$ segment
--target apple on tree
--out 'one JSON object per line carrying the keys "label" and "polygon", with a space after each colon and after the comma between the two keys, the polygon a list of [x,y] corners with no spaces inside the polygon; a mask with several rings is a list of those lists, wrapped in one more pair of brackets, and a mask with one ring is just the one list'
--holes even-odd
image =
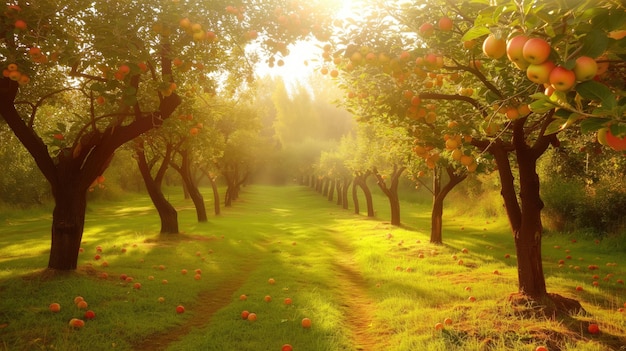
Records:
{"label": "apple on tree", "polygon": [[502,38],[500,38],[493,34],[490,34],[483,43],[483,51],[486,56],[493,59],[499,59],[506,54],[506,41]]}

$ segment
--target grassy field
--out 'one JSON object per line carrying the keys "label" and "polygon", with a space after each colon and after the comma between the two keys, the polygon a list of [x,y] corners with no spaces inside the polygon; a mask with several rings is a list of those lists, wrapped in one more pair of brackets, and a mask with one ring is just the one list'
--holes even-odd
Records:
{"label": "grassy field", "polygon": [[[77,272],[58,275],[45,271],[49,247],[50,213],[5,216],[0,231],[0,350],[279,350],[288,343],[297,351],[372,350],[534,350],[540,345],[552,350],[619,350],[626,342],[626,313],[619,310],[626,303],[624,246],[618,239],[599,240],[552,234],[544,239],[544,265],[549,291],[580,300],[587,313],[560,320],[517,316],[506,299],[517,288],[514,245],[505,219],[465,215],[453,210],[445,212],[443,247],[429,244],[429,207],[402,204],[404,227],[389,226],[386,199],[375,197],[378,218],[372,220],[343,209],[306,187],[253,186],[245,188],[239,201],[206,223],[196,224],[193,205],[174,192],[169,197],[179,210],[182,234],[165,237],[158,236],[159,220],[147,197],[132,197],[122,202],[101,202],[90,204]],[[67,323],[73,318],[84,319],[85,311],[74,304],[75,297],[82,296],[96,316],[78,330]],[[256,313],[256,322],[242,319],[242,311]],[[598,323],[601,333],[591,334],[587,329],[590,323]],[[61,310],[55,313],[48,310],[51,303],[60,303]],[[304,317],[312,320],[311,328],[302,327]],[[177,306],[184,306],[185,313],[176,313]],[[434,328],[445,321],[443,329]]]}

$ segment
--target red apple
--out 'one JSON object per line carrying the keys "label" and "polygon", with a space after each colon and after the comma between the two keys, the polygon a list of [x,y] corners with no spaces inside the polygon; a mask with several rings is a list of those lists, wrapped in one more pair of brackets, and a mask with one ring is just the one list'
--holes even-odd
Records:
{"label": "red apple", "polygon": [[69,325],[72,327],[76,328],[80,328],[84,327],[85,323],[83,320],[75,318],[73,318],[69,321]]}
{"label": "red apple", "polygon": [[526,71],[527,73],[527,77],[533,82],[539,84],[549,83],[550,72],[556,67],[552,61],[546,61],[540,64],[530,64]]}
{"label": "red apple", "polygon": [[59,312],[61,308],[60,304],[58,303],[51,303],[49,306],[49,310],[52,312]]}
{"label": "red apple", "polygon": [[494,34],[490,34],[483,43],[483,53],[488,57],[494,59],[499,59],[505,55],[506,51],[506,43],[504,39],[496,37]]}
{"label": "red apple", "polygon": [[442,17],[438,22],[438,26],[440,30],[445,31],[451,31],[453,27],[453,21],[448,17]]}
{"label": "red apple", "polygon": [[27,28],[28,27],[26,22],[22,20],[17,20],[14,24],[15,28],[21,30],[26,30]]}
{"label": "red apple", "polygon": [[281,351],[292,351],[293,349],[291,345],[289,344],[284,344],[281,349]]}
{"label": "red apple", "polygon": [[563,67],[559,66],[551,70],[549,78],[550,84],[556,89],[554,90],[565,92],[570,90],[575,84],[576,80],[576,76],[574,72]]}
{"label": "red apple", "polygon": [[419,32],[420,36],[425,37],[429,37],[433,34],[434,30],[434,26],[430,23],[423,23],[419,28]]}
{"label": "red apple", "polygon": [[589,333],[594,334],[598,334],[600,332],[599,327],[596,323],[591,323],[590,325],[589,323],[588,329]]}
{"label": "red apple", "polygon": [[310,328],[312,324],[312,321],[308,318],[303,318],[301,323],[304,329],[305,328]]}
{"label": "red apple", "polygon": [[248,312],[250,311],[245,310],[243,311],[242,311],[241,315],[242,319],[246,320],[247,319],[248,319],[250,313]]}
{"label": "red apple", "polygon": [[531,38],[524,44],[523,51],[523,57],[528,63],[537,65],[545,62],[548,58],[551,52],[551,48],[549,43],[543,39],[539,38]]}
{"label": "red apple", "polygon": [[608,146],[617,151],[621,151],[626,150],[626,136],[620,137],[613,135],[609,127],[606,132],[606,142]]}
{"label": "red apple", "polygon": [[251,322],[253,322],[257,320],[257,316],[256,313],[249,313],[247,320]]}
{"label": "red apple", "polygon": [[596,61],[592,58],[587,56],[582,56],[577,59],[573,70],[577,81],[585,81],[593,79],[596,75],[598,71],[598,65]]}
{"label": "red apple", "polygon": [[181,314],[185,312],[185,310],[184,306],[180,305],[176,307],[176,312],[179,314]]}
{"label": "red apple", "polygon": [[89,310],[85,312],[84,317],[86,319],[94,319],[96,316],[94,311],[90,310]]}
{"label": "red apple", "polygon": [[512,38],[507,42],[506,51],[508,59],[513,63],[515,63],[517,67],[523,70],[528,66],[528,62],[524,59],[523,54],[523,48],[525,44],[529,39],[526,35],[519,35]]}

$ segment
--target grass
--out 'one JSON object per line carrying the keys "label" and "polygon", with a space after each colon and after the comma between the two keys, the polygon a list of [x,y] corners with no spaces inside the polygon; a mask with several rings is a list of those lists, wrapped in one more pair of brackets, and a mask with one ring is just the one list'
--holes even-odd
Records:
{"label": "grass", "polygon": [[[240,200],[207,223],[197,223],[192,205],[175,191],[169,196],[178,209],[183,234],[166,237],[158,236],[159,221],[147,197],[130,196],[123,202],[98,202],[90,204],[78,270],[73,273],[52,275],[42,269],[48,262],[50,214],[43,212],[27,216],[3,217],[6,225],[0,228],[0,350],[279,350],[287,342],[296,350],[533,350],[539,345],[547,345],[550,350],[612,350],[626,343],[626,313],[616,311],[626,302],[625,288],[617,279],[626,279],[624,254],[613,238],[596,243],[591,239],[552,234],[544,238],[544,265],[549,291],[579,300],[588,313],[557,320],[516,316],[506,299],[517,287],[514,246],[505,219],[463,214],[457,209],[447,209],[444,218],[444,246],[429,244],[429,206],[403,203],[403,227],[389,226],[386,199],[376,195],[377,219],[370,219],[342,209],[307,187],[245,187]],[[97,316],[81,329],[72,329],[67,322],[84,314],[72,303],[75,296],[83,296]],[[589,322],[598,322],[602,333],[593,335],[586,332]],[[244,310],[258,314],[256,323],[241,319]],[[61,303],[61,313],[52,313],[47,308],[51,302]],[[448,317],[453,322],[440,331],[433,327]],[[306,317],[314,322],[310,329],[301,328],[301,320]],[[134,278],[130,283],[118,279],[122,273]],[[179,304],[187,309],[182,315],[174,311]],[[102,247],[101,259],[95,260],[97,246]],[[201,269],[201,280],[194,279],[195,269]],[[282,301],[288,297],[294,301],[289,306]],[[135,282],[141,283],[141,289],[132,288]]]}

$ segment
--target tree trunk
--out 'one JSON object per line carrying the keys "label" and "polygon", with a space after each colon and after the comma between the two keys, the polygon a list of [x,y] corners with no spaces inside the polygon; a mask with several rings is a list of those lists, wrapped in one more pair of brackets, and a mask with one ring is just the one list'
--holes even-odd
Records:
{"label": "tree trunk", "polygon": [[328,177],[324,177],[323,179],[322,194],[324,197],[328,196],[329,188],[329,179]]}
{"label": "tree trunk", "polygon": [[214,213],[215,215],[219,215],[221,213],[219,192],[217,184],[217,177],[213,175],[203,167],[200,167],[200,171],[206,176],[209,181],[211,185],[213,195],[214,209]]}
{"label": "tree trunk", "polygon": [[181,176],[186,191],[193,202],[196,210],[197,218],[198,222],[207,222],[208,218],[207,217],[206,209],[203,197],[198,188],[193,178],[191,170],[191,163],[188,150],[182,150],[178,153],[181,155],[181,165],[179,166],[172,163],[172,167],[176,169]]}
{"label": "tree trunk", "polygon": [[230,167],[229,165],[225,165],[222,174],[226,182],[227,187],[225,192],[224,205],[226,207],[231,207],[234,199],[235,194],[235,186],[236,180],[235,171],[234,167]]}
{"label": "tree trunk", "polygon": [[448,181],[442,189],[441,185],[442,179],[440,167],[435,167],[433,179],[433,204],[431,216],[431,231],[430,242],[434,244],[442,244],[442,226],[443,220],[442,220],[444,201],[450,191],[467,177],[467,173],[463,173],[462,175],[455,174],[453,167],[447,167],[446,170],[448,177]]}
{"label": "tree trunk", "polygon": [[358,192],[357,177],[355,177],[353,181],[352,192],[352,196],[354,207],[354,213],[358,215],[360,213],[360,209],[358,196]]}
{"label": "tree trunk", "polygon": [[53,212],[51,249],[47,268],[59,270],[73,270],[77,268],[77,261],[83,233],[86,207],[86,195],[85,191],[76,191],[72,183],[66,183],[53,190],[55,201],[55,206]]}
{"label": "tree trunk", "polygon": [[535,298],[544,297],[547,293],[542,263],[541,247],[542,235],[541,211],[544,205],[540,197],[539,188],[539,178],[536,172],[536,158],[518,151],[517,156],[518,167],[520,182],[520,196],[522,208],[522,218],[520,228],[515,234],[515,241],[518,264],[518,268],[519,290],[530,296]]}
{"label": "tree trunk", "polygon": [[179,233],[179,230],[176,210],[165,197],[161,189],[162,180],[172,153],[171,148],[167,148],[161,165],[154,179],[151,173],[151,168],[148,164],[144,149],[144,143],[142,139],[138,138],[135,144],[135,150],[137,157],[137,163],[148,193],[159,215],[161,222],[160,234],[174,234]]}
{"label": "tree trunk", "polygon": [[[549,145],[551,139],[556,137],[539,137],[534,147],[528,146],[524,139],[524,119],[514,121],[514,133],[512,145],[505,145],[501,140],[491,144],[488,150],[494,157],[499,170],[503,200],[515,242],[518,267],[518,287],[520,292],[536,300],[544,300],[548,297],[542,263],[541,250],[542,227],[541,218],[541,212],[543,205],[539,191],[539,178],[536,172],[536,161]],[[514,148],[518,167],[520,192],[519,201],[515,189],[514,177],[508,155],[511,147]]]}
{"label": "tree trunk", "polygon": [[364,194],[366,201],[368,217],[374,217],[374,212],[372,196],[371,192],[367,183],[367,178],[372,174],[370,170],[368,170],[364,173],[359,172],[355,180],[355,186],[358,177],[358,185],[362,190]]}
{"label": "tree trunk", "polygon": [[344,209],[348,209],[349,207],[348,194],[348,190],[352,181],[349,176],[344,176],[343,181],[342,191],[341,195],[342,199],[342,208]]}
{"label": "tree trunk", "polygon": [[342,205],[343,198],[341,194],[342,194],[342,186],[341,181],[340,179],[336,179],[335,185],[336,187],[337,196],[337,200],[336,204],[338,205]]}
{"label": "tree trunk", "polygon": [[331,180],[330,178],[329,185],[328,195],[327,197],[328,201],[333,201],[335,188],[335,180],[333,177]]}
{"label": "tree trunk", "polygon": [[387,197],[389,201],[391,213],[391,224],[398,227],[401,223],[400,218],[400,206],[398,192],[399,179],[401,175],[407,167],[399,167],[396,165],[394,165],[392,173],[390,177],[391,179],[391,185],[388,187],[382,175],[378,172],[376,168],[373,168],[373,173],[377,179],[377,183],[382,191]]}
{"label": "tree trunk", "polygon": [[189,191],[187,187],[187,184],[183,181],[182,185],[183,195],[183,196],[185,200],[190,199],[190,195]]}
{"label": "tree trunk", "polygon": [[220,204],[220,199],[216,179],[215,177],[208,177],[210,181],[212,189],[213,194],[214,206],[214,211],[215,215],[219,215],[221,213]]}

